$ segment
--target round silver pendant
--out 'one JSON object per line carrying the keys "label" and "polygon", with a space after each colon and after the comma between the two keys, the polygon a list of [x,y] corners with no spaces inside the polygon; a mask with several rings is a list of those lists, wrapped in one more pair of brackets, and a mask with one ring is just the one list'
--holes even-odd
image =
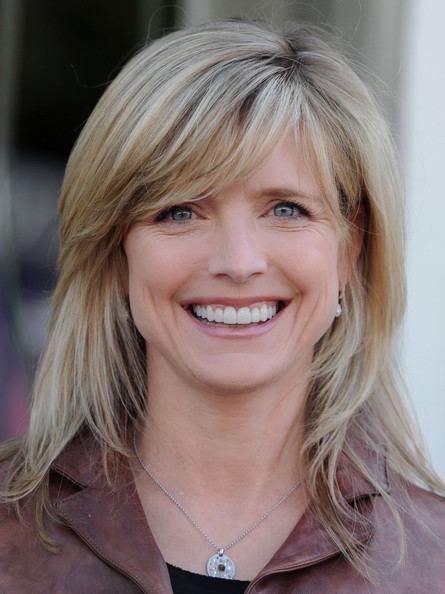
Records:
{"label": "round silver pendant", "polygon": [[209,557],[207,564],[207,572],[210,577],[216,577],[226,579],[233,579],[235,575],[236,571],[236,567],[234,561],[227,555],[223,551],[219,551],[219,552]]}

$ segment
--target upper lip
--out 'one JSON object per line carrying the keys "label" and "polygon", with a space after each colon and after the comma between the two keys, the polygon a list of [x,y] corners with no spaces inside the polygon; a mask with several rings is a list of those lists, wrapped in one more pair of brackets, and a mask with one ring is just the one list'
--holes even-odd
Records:
{"label": "upper lip", "polygon": [[192,305],[213,305],[232,306],[238,308],[245,306],[249,306],[253,304],[262,303],[273,303],[280,302],[285,303],[288,301],[281,296],[269,296],[254,296],[241,298],[239,297],[224,297],[220,296],[202,297],[197,297],[181,302],[182,307],[188,307]]}

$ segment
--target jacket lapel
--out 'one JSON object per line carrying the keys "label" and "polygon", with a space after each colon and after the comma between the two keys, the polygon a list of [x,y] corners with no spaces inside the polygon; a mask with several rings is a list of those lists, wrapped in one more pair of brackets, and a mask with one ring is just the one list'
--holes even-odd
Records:
{"label": "jacket lapel", "polygon": [[53,470],[81,488],[69,496],[56,498],[52,505],[56,512],[64,521],[90,548],[96,555],[128,577],[145,592],[152,594],[172,594],[171,586],[167,568],[146,521],[145,515],[138,497],[131,472],[127,464],[120,464],[109,485],[99,465],[100,457],[91,438],[86,440],[78,439],[69,445],[53,465]]}
{"label": "jacket lapel", "polygon": [[[265,576],[286,571],[298,570],[318,563],[322,561],[341,554],[340,548],[328,534],[324,527],[317,521],[311,511],[307,510],[303,515],[286,540],[269,562],[251,583],[246,593]],[[337,472],[337,480],[340,491],[347,502],[358,504],[362,514],[368,522],[362,523],[355,523],[351,520],[348,526],[349,531],[354,534],[356,540],[366,546],[372,540],[374,533],[373,517],[374,507],[374,498],[379,495],[375,487],[354,469],[350,461],[343,455],[340,461]],[[351,445],[354,451],[361,459],[367,467],[373,477],[383,486],[385,490],[389,490],[385,459],[383,455],[373,452],[366,448],[362,442],[351,438]]]}

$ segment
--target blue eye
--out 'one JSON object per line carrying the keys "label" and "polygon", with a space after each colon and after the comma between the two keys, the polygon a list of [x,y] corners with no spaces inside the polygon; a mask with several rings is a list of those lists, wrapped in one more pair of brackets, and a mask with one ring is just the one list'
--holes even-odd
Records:
{"label": "blue eye", "polygon": [[187,221],[192,219],[193,213],[190,207],[177,205],[179,206],[174,206],[163,211],[156,217],[156,222],[167,221],[173,221],[180,222]]}
{"label": "blue eye", "polygon": [[281,202],[273,208],[274,215],[279,218],[290,219],[292,218],[307,217],[309,216],[309,211],[305,208],[295,203],[291,202]]}
{"label": "blue eye", "polygon": [[188,220],[192,218],[192,212],[191,208],[187,207],[179,206],[175,206],[171,208],[170,215],[171,220],[180,221]]}

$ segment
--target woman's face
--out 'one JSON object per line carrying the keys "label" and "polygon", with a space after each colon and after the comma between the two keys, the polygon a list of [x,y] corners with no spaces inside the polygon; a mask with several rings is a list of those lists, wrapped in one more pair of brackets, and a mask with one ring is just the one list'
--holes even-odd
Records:
{"label": "woman's face", "polygon": [[348,267],[343,254],[340,233],[327,209],[302,150],[289,134],[248,179],[229,186],[218,194],[192,203],[182,203],[179,195],[177,206],[131,228],[124,243],[128,264],[128,294],[134,322],[147,343],[148,367],[166,374],[174,374],[182,383],[218,392],[234,392],[252,390],[281,382],[299,383],[311,364],[314,346],[333,322],[339,291],[345,285]]}

